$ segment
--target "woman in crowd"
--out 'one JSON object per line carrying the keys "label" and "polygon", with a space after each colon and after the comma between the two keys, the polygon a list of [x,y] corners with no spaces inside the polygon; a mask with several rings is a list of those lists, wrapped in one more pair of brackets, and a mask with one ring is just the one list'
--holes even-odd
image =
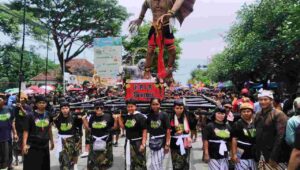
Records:
{"label": "woman in crowd", "polygon": [[256,170],[257,166],[255,160],[255,156],[254,152],[255,144],[256,130],[254,126],[254,118],[253,116],[254,110],[253,106],[249,103],[245,103],[241,104],[240,109],[241,119],[234,123],[232,127],[232,160],[235,164],[235,169],[238,170]]}
{"label": "woman in crowd", "polygon": [[188,170],[189,168],[190,154],[191,143],[191,139],[189,133],[190,133],[189,118],[186,112],[184,107],[184,103],[181,101],[175,101],[174,106],[174,112],[171,116],[170,120],[171,130],[171,141],[170,145],[171,149],[171,153],[173,168],[175,170]]}
{"label": "woman in crowd", "polygon": [[143,170],[147,169],[146,166],[146,152],[147,130],[147,118],[141,113],[137,111],[137,109],[135,101],[130,100],[126,102],[127,108],[127,110],[128,114],[123,118],[125,119],[119,119],[119,123],[120,127],[126,130],[126,134],[125,155],[125,165],[126,163],[125,169],[130,170]]}
{"label": "woman in crowd", "polygon": [[228,124],[226,124],[227,119],[226,118],[226,110],[223,108],[217,108],[212,116],[212,122],[208,123],[203,132],[203,136],[202,136],[204,144],[204,161],[208,163],[209,167],[209,170],[227,170],[229,169],[228,164],[228,152],[229,148],[228,148],[230,140],[230,128]]}
{"label": "woman in crowd", "polygon": [[168,153],[170,148],[170,123],[168,115],[160,110],[161,101],[159,99],[153,98],[150,102],[150,112],[147,118],[147,128],[150,135],[149,144],[151,156],[151,170],[160,170],[164,169],[163,167],[163,163],[164,155]]}
{"label": "woman in crowd", "polygon": [[111,132],[112,130],[117,128],[118,124],[117,119],[113,119],[112,114],[107,114],[103,112],[104,106],[102,103],[95,103],[95,109],[93,114],[90,115],[92,115],[88,121],[84,116],[83,121],[85,127],[89,132],[90,130],[90,149],[88,157],[88,161],[87,166],[88,170],[101,169],[101,170],[110,168],[111,167],[113,163],[112,142],[112,137]]}

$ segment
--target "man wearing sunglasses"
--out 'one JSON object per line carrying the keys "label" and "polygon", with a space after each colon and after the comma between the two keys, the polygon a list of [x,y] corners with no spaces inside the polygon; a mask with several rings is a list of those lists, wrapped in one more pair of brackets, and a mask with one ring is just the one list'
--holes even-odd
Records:
{"label": "man wearing sunglasses", "polygon": [[88,158],[88,162],[87,169],[91,170],[94,169],[107,169],[111,167],[113,163],[112,142],[112,138],[111,131],[117,128],[118,127],[117,122],[117,117],[115,118],[111,115],[113,114],[104,113],[104,104],[100,102],[96,102],[95,105],[93,113],[89,120],[84,117],[83,118],[83,122],[85,127],[90,133],[89,137],[90,139],[90,144]]}
{"label": "man wearing sunglasses", "polygon": [[226,114],[227,120],[230,126],[232,126],[234,122],[234,116],[232,112],[232,107],[233,109],[232,102],[229,100],[225,100],[222,104],[226,112]]}

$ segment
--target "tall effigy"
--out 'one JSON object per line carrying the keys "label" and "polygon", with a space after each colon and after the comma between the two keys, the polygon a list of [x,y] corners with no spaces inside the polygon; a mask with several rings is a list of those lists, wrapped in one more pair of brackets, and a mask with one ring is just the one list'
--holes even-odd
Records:
{"label": "tall effigy", "polygon": [[[130,22],[130,32],[134,32],[141,24],[148,9],[150,9],[152,13],[153,17],[151,29],[150,28],[148,39],[148,45],[144,75],[145,79],[151,79],[151,72],[150,72],[155,51],[158,46],[159,50],[157,65],[157,76],[161,81],[164,80],[168,84],[174,82],[172,74],[176,57],[176,52],[175,39],[172,31],[175,23],[175,17],[179,22],[181,26],[186,17],[193,11],[193,7],[196,0],[146,0],[144,2],[138,19]],[[168,52],[168,56],[167,67],[165,67],[163,56],[164,48],[166,48]]]}

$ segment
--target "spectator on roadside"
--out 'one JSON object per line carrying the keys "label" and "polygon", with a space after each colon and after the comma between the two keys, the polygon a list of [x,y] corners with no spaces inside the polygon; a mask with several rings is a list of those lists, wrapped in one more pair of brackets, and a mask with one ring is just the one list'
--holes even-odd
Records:
{"label": "spectator on roadside", "polygon": [[260,105],[262,109],[260,112],[258,112],[255,118],[256,136],[256,158],[260,160],[260,168],[268,168],[272,169],[276,168],[280,170],[286,168],[286,163],[281,155],[281,145],[283,141],[283,138],[285,131],[287,121],[287,117],[281,110],[276,110],[273,106],[273,101],[274,97],[272,91],[264,90],[259,93],[258,97]]}
{"label": "spectator on roadside", "polygon": [[225,100],[222,104],[223,107],[226,111],[226,118],[228,122],[229,125],[232,126],[234,122],[234,116],[232,112],[232,104],[230,103],[233,103],[229,100]]}
{"label": "spectator on roadside", "polygon": [[250,97],[249,90],[247,88],[243,88],[241,91],[240,95],[242,96],[234,102],[233,105],[233,112],[237,112],[239,111],[239,107],[242,103],[246,103],[248,102],[253,105],[254,105],[252,101],[250,100],[249,95]]}
{"label": "spectator on roadside", "polygon": [[293,105],[295,106],[293,107],[294,113],[295,115],[290,118],[287,123],[285,139],[288,145],[290,145],[292,147],[295,143],[295,135],[296,129],[300,124],[300,97],[295,99]]}
{"label": "spectator on roadside", "polygon": [[300,126],[298,126],[296,130],[295,137],[295,143],[294,148],[291,154],[288,166],[288,170],[300,170]]}

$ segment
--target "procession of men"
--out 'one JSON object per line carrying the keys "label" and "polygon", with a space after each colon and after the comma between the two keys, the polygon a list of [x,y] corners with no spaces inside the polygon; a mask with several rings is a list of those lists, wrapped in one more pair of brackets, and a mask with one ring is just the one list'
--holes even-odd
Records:
{"label": "procession of men", "polygon": [[[254,111],[254,105],[252,101],[252,94],[246,89],[241,89],[241,100],[237,98],[230,99],[223,91],[197,92],[193,90],[178,91],[180,97],[174,100],[174,106],[167,110],[161,108],[161,100],[156,98],[151,99],[148,111],[140,112],[136,101],[127,100],[125,111],[107,111],[103,102],[96,101],[93,108],[86,110],[76,111],[70,107],[71,102],[61,99],[56,111],[47,106],[49,102],[45,96],[38,95],[34,97],[35,101],[32,108],[28,103],[28,96],[22,92],[15,105],[7,106],[6,96],[1,94],[1,147],[4,151],[1,152],[2,168],[12,169],[19,164],[25,169],[50,169],[52,162],[59,161],[59,169],[78,169],[78,160],[86,159],[86,169],[113,169],[115,161],[123,160],[125,169],[166,169],[164,161],[167,155],[171,153],[171,169],[193,169],[195,160],[191,160],[191,151],[193,151],[193,157],[204,163],[208,163],[208,169],[215,170],[238,169],[285,169],[289,166],[297,167],[297,159],[290,156],[293,148],[298,142],[300,100],[297,97],[294,101],[289,116],[282,111],[285,106],[282,102],[282,108],[274,108],[274,92],[267,90],[261,90],[257,95],[259,111]],[[208,116],[203,115],[203,109],[192,112],[188,111],[182,99],[190,95],[195,96],[205,95],[217,104]],[[125,128],[125,143],[113,147],[115,130]],[[117,148],[124,154],[118,159],[114,156]],[[193,129],[201,133],[192,140],[191,135]],[[56,160],[50,160],[50,152],[55,149]],[[237,101],[237,111],[232,118],[233,106]],[[87,158],[79,153],[88,152]],[[196,150],[191,146],[202,146]],[[147,156],[145,152],[151,152],[151,156]],[[117,97],[116,92],[111,96]],[[84,142],[86,147],[81,147]]]}

